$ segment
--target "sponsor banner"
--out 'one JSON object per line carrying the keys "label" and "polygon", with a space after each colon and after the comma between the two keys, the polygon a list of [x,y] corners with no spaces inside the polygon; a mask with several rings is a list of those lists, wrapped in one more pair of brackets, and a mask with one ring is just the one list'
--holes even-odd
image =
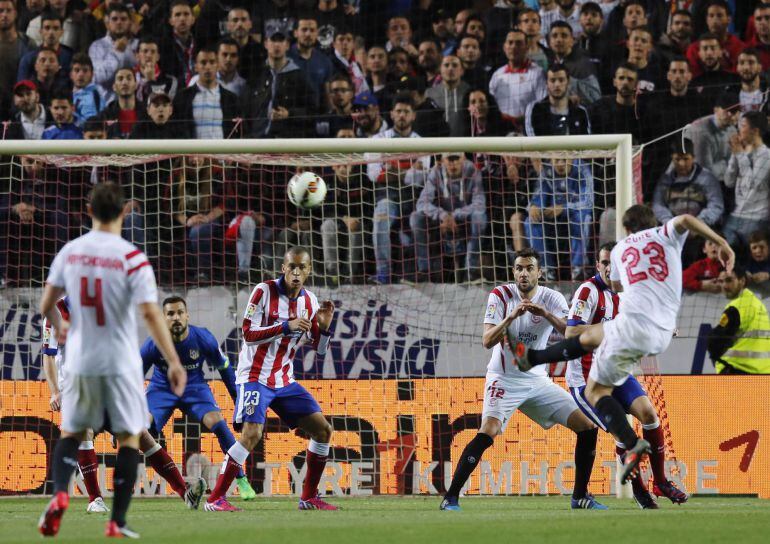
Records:
{"label": "sponsor banner", "polygon": [[[478,377],[411,380],[308,380],[303,384],[318,400],[334,428],[331,459],[322,487],[338,494],[441,493],[449,483],[455,462],[479,426],[484,380]],[[671,479],[691,494],[750,494],[770,498],[770,446],[765,438],[770,435],[770,407],[765,398],[770,386],[770,376],[662,376],[666,410],[661,419],[670,427],[673,449],[667,464]],[[469,481],[468,494],[567,494],[574,481],[573,453],[575,437],[571,431],[558,427],[545,431],[517,412]],[[50,455],[58,434],[59,414],[49,411],[47,389],[41,381],[0,381],[0,494],[50,493]],[[286,428],[270,412],[265,437],[248,461],[247,471],[251,480],[264,494],[289,494],[297,491],[304,474],[304,454],[307,441]],[[176,413],[163,430],[165,446],[188,476],[202,474],[213,487],[223,456],[215,436]],[[598,494],[614,493],[614,440],[602,432],[590,490]],[[106,489],[110,489],[116,451],[103,434],[95,441]],[[136,486],[143,494],[167,493],[151,469],[146,469]],[[232,417],[232,402],[221,382],[210,382],[227,420]]]}
{"label": "sponsor banner", "polygon": [[[483,376],[491,353],[481,346],[482,323],[487,307],[487,288],[450,285],[428,285],[413,287],[400,285],[383,287],[347,286],[332,290],[316,289],[319,300],[330,299],[336,303],[330,346],[323,358],[307,346],[300,349],[295,360],[295,375],[301,379],[372,379]],[[36,311],[41,290],[33,289],[21,291],[6,290],[0,297],[0,351],[2,379],[42,379],[40,351],[42,318]],[[659,371],[665,374],[714,373],[714,367],[705,351],[705,333],[718,322],[726,301],[721,295],[685,295],[679,318],[679,336],[673,340],[667,352],[658,356]],[[236,295],[223,287],[190,290],[186,294],[192,324],[209,328],[219,340],[223,350],[236,365],[239,348],[240,324],[248,305],[249,292],[242,290]],[[141,329],[138,335],[139,344],[147,335]],[[207,368],[209,378],[215,378],[217,373]],[[562,365],[557,368],[557,373],[564,373]]]}

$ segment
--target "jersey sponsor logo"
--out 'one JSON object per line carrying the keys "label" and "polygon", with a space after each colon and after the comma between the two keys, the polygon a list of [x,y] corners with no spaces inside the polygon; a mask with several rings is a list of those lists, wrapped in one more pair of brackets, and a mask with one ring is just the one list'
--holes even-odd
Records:
{"label": "jersey sponsor logo", "polygon": [[308,309],[303,309],[302,312],[302,317],[303,319],[307,319],[309,318],[309,314]]}
{"label": "jersey sponsor logo", "polygon": [[485,315],[485,319],[490,319],[494,317],[495,316],[497,304],[493,303],[488,305],[486,311]]}
{"label": "jersey sponsor logo", "polygon": [[198,350],[194,349],[190,349],[189,352],[189,358],[192,360],[196,360],[198,359],[200,355]]}
{"label": "jersey sponsor logo", "polygon": [[528,332],[520,332],[517,338],[518,341],[528,345],[530,345],[537,341],[539,335]]}
{"label": "jersey sponsor logo", "polygon": [[257,309],[256,305],[252,303],[249,303],[246,309],[245,316],[245,317],[249,319],[254,315]]}

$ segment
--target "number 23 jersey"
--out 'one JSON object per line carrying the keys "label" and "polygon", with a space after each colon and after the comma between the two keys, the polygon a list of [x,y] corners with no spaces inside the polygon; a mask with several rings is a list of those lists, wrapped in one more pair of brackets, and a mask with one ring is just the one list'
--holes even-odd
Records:
{"label": "number 23 jersey", "polygon": [[674,331],[676,324],[676,318],[680,307],[682,288],[682,269],[681,252],[689,231],[678,233],[672,219],[662,226],[641,231],[630,235],[618,242],[611,252],[611,265],[610,280],[621,282],[623,289],[621,296],[620,312],[626,316],[650,320],[663,329]]}

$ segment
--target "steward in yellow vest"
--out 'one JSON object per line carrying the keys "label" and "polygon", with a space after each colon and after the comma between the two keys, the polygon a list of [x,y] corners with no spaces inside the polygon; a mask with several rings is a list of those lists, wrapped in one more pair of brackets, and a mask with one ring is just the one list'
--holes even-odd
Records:
{"label": "steward in yellow vest", "polygon": [[770,321],[766,307],[756,295],[746,288],[746,270],[737,265],[732,273],[721,272],[720,277],[722,292],[729,300],[718,325],[709,333],[707,348],[718,374],[770,374]]}

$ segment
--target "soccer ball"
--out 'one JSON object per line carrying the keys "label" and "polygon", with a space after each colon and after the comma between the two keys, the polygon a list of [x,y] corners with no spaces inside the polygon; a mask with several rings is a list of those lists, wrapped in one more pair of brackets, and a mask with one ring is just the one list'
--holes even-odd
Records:
{"label": "soccer ball", "polygon": [[310,209],[322,204],[326,196],[327,188],[325,181],[319,176],[312,172],[303,172],[293,176],[289,181],[287,191],[288,197],[291,202],[298,207],[305,209]]}

